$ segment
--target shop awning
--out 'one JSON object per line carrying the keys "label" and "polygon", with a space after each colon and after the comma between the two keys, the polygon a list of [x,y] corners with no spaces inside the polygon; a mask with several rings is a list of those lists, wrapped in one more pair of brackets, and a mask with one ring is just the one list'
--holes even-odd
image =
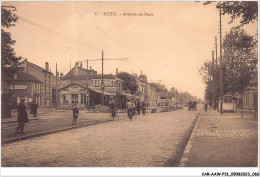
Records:
{"label": "shop awning", "polygon": [[119,94],[130,97],[134,97],[135,96],[127,93],[119,93]]}
{"label": "shop awning", "polygon": [[[103,94],[104,92],[104,95],[111,96],[116,96],[116,93],[112,93],[106,92],[104,90]],[[89,89],[89,90],[102,94],[102,91],[100,90]]]}

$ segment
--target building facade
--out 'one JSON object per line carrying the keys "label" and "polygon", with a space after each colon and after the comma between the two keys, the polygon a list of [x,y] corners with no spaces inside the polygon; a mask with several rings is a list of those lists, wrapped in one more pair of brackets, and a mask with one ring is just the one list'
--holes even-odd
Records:
{"label": "building facade", "polygon": [[[102,83],[102,76],[101,74],[97,74],[97,71],[93,70],[94,69],[87,70],[77,63],[75,63],[75,67],[67,73],[64,77],[60,77],[59,81],[58,86],[61,89],[72,89],[70,88],[66,88],[72,84],[76,85],[82,88],[86,88],[88,90],[86,102],[85,107],[94,106],[102,103]],[[103,77],[104,88],[103,93],[104,105],[108,105],[110,100],[113,99],[117,99],[119,102],[120,95],[123,91],[124,86],[123,88],[124,81],[111,74],[104,74]],[[59,102],[60,106],[58,107],[62,107],[63,102]],[[61,94],[60,90],[58,94]],[[73,95],[67,95],[70,97]]]}
{"label": "building facade", "polygon": [[33,76],[43,83],[39,87],[40,92],[34,95],[32,99],[33,100],[35,100],[40,107],[49,107],[47,108],[55,107],[56,105],[56,97],[57,87],[56,87],[58,80],[57,81],[58,78],[50,71],[48,62],[45,63],[45,69],[39,66],[27,61],[27,59],[25,59],[21,64],[20,66],[23,70],[24,73],[27,73]]}
{"label": "building facade", "polygon": [[89,103],[89,95],[88,88],[80,85],[75,84],[71,84],[69,85],[59,89],[58,96],[59,94],[59,104],[58,108],[61,109],[72,109],[72,105],[75,104],[77,104],[79,108],[84,108],[88,107]]}
{"label": "building facade", "polygon": [[38,96],[41,95],[41,90],[43,86],[43,82],[39,80],[35,77],[30,74],[22,72],[24,71],[19,71],[13,75],[7,75],[3,74],[2,77],[2,98],[4,98],[2,107],[4,110],[5,104],[9,104],[10,108],[16,108],[19,103],[20,103],[21,99],[25,99],[25,103],[27,107],[31,107],[30,106],[34,100],[37,103],[41,102],[40,101]]}

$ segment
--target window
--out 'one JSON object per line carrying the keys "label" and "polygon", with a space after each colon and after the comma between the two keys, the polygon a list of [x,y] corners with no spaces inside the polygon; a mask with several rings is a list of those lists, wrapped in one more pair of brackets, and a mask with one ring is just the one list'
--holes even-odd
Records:
{"label": "window", "polygon": [[111,84],[112,88],[114,86],[113,81],[112,79]]}
{"label": "window", "polygon": [[97,80],[95,80],[95,86],[97,86]]}
{"label": "window", "polygon": [[94,80],[92,80],[92,86],[94,86]]}
{"label": "window", "polygon": [[68,103],[68,98],[66,94],[63,94],[63,103]]}
{"label": "window", "polygon": [[81,94],[81,104],[85,104],[86,102],[86,94]]}
{"label": "window", "polygon": [[72,99],[72,104],[78,103],[78,94],[73,94],[71,95]]}
{"label": "window", "polygon": [[121,83],[119,81],[118,86],[118,91],[121,91]]}

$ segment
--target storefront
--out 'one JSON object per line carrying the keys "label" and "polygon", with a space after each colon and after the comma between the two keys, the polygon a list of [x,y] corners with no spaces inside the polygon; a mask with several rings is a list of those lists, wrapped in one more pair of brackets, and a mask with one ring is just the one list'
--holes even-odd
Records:
{"label": "storefront", "polygon": [[61,109],[71,109],[73,104],[77,104],[78,108],[83,109],[88,107],[89,105],[89,93],[87,87],[82,86],[75,84],[71,84],[69,85],[64,87],[60,89],[59,88],[58,98],[59,96],[58,103],[58,108]]}

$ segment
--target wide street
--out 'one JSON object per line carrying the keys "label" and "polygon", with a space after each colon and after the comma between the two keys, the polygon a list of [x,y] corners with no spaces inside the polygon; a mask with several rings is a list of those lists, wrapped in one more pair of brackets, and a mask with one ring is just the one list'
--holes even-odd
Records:
{"label": "wide street", "polygon": [[124,116],[120,115],[120,120],[107,122],[60,132],[2,145],[2,166],[5,167],[91,167],[158,167],[177,166],[196,120],[197,111],[189,111],[183,110],[170,112],[141,115],[130,120]]}

